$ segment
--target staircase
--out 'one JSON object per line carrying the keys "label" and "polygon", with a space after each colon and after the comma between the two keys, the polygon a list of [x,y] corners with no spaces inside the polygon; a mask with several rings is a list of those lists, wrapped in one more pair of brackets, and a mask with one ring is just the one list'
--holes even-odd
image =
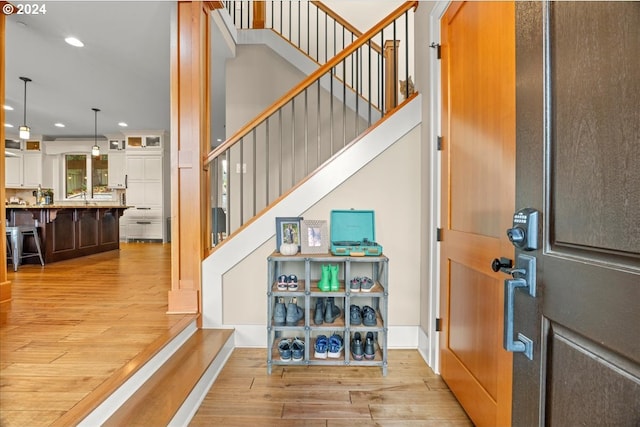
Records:
{"label": "staircase", "polygon": [[[407,84],[403,94],[398,89],[400,80],[408,80],[411,74],[413,45],[409,36],[411,27],[410,11],[417,6],[417,2],[405,2],[384,19],[328,60],[278,100],[210,152],[204,161],[210,184],[213,219],[207,222],[212,225],[210,247],[211,253],[228,238],[236,235],[250,222],[273,207],[289,192],[323,167],[339,153],[367,132],[386,116],[395,112],[401,103],[412,95]],[[322,39],[324,47],[311,52],[319,59],[329,46],[337,45],[335,25],[316,27],[317,47]],[[310,20],[310,7],[321,2],[285,2],[288,8],[287,19],[295,15]],[[289,43],[310,51],[314,43],[301,43],[298,29],[297,38]],[[267,15],[267,22],[282,23],[286,17]],[[251,2],[226,2],[228,10],[237,11],[236,4],[246,5]],[[283,3],[275,7],[276,2],[265,2],[271,5],[271,11],[283,11]],[[292,35],[292,28],[303,26],[304,22],[293,25],[289,19],[287,34]],[[236,175],[231,169],[231,165],[242,165],[242,172]],[[306,16],[300,12],[301,4],[307,4]],[[243,8],[238,12],[240,22],[244,22]]]}
{"label": "staircase", "polygon": [[[246,327],[240,332],[224,328],[223,278],[234,266],[274,236],[275,217],[299,215],[307,210],[402,138],[421,121],[420,98],[408,90],[400,93],[398,83],[411,75],[413,46],[410,39],[410,14],[418,2],[406,2],[363,35],[320,2],[245,2],[225,2],[228,22],[235,20],[236,31],[249,31],[243,21],[255,22],[254,14],[264,17],[259,29],[271,30],[313,61],[315,65],[307,77],[228,139],[211,150],[205,161],[211,192],[209,257],[203,261],[202,316],[203,329],[191,324],[172,341],[129,382],[116,391],[78,425],[186,425],[235,346],[255,346],[255,339],[246,335],[264,336],[264,325]],[[247,165],[247,173],[232,174],[229,164]],[[261,11],[253,6],[266,3],[269,7]],[[316,18],[316,25],[304,25],[304,21],[312,22],[312,17]],[[314,27],[314,32],[292,30]],[[253,35],[236,36],[250,40]]]}

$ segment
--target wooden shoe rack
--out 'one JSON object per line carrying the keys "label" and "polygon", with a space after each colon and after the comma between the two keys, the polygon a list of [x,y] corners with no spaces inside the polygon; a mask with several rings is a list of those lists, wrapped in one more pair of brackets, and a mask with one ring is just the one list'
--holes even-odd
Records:
{"label": "wooden shoe rack", "polygon": [[[383,376],[387,374],[388,304],[388,259],[385,255],[359,257],[324,255],[301,255],[285,256],[275,252],[268,257],[267,300],[267,371],[270,375],[274,365],[295,365],[376,366],[381,367]],[[298,305],[304,309],[304,318],[294,326],[276,326],[274,320],[274,309],[279,297],[284,299],[285,307],[294,296]],[[328,337],[335,333],[343,337],[344,347],[339,358],[314,358],[315,338],[322,334]],[[375,357],[371,359],[355,360],[350,351],[352,337],[356,332],[360,333],[364,341],[367,332],[372,332],[375,338]],[[334,297],[335,304],[343,311],[334,322],[315,325],[314,320],[317,298]],[[295,338],[305,340],[304,356],[301,361],[281,360],[278,345],[282,338]],[[376,317],[376,326],[350,325],[350,308],[352,304],[362,307],[367,305],[375,309]],[[338,265],[339,291],[321,291],[318,287],[323,265]],[[349,284],[354,277],[370,277],[374,282],[374,287],[368,292],[351,292]],[[278,277],[282,275],[289,276],[293,274],[298,277],[298,291],[278,290]]]}

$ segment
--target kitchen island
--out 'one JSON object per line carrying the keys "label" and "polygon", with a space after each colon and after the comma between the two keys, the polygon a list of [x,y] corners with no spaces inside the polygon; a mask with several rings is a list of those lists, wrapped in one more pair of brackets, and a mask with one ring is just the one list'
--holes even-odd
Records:
{"label": "kitchen island", "polygon": [[[119,220],[127,206],[115,204],[86,204],[82,203],[74,204],[63,204],[37,205],[6,205],[6,216],[10,225],[34,225],[34,220],[39,232],[45,263],[54,262],[112,250],[119,249]],[[32,237],[26,236],[23,249],[27,252],[36,252],[35,242]],[[25,263],[35,263],[39,262],[38,258],[24,259]]]}

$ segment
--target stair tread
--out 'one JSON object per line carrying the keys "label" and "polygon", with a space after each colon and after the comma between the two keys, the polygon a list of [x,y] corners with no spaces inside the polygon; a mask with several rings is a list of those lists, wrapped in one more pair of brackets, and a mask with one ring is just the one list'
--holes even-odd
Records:
{"label": "stair tread", "polygon": [[230,329],[199,329],[161,367],[105,422],[102,426],[134,426],[167,425],[180,407],[206,370],[222,349],[234,330]]}

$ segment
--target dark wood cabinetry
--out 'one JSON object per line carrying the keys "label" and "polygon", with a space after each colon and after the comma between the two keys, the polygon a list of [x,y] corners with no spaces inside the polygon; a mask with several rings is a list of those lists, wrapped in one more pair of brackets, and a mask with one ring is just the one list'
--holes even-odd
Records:
{"label": "dark wood cabinetry", "polygon": [[[119,249],[119,220],[126,207],[120,206],[36,206],[32,207],[7,207],[7,218],[12,225],[33,225],[36,220],[43,248],[45,263],[59,261],[111,250]],[[35,251],[35,244],[30,237],[24,243],[26,252]]]}

